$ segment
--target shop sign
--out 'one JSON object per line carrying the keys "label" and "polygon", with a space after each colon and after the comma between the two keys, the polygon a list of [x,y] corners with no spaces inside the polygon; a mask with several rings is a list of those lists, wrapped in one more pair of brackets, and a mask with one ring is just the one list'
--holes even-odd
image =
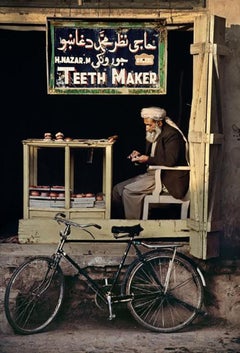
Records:
{"label": "shop sign", "polygon": [[120,21],[103,21],[99,22],[93,21],[55,19],[47,19],[47,59],[48,93],[53,94],[147,94],[166,94],[167,40],[167,29],[158,22],[154,21],[150,23],[139,21],[126,22]]}

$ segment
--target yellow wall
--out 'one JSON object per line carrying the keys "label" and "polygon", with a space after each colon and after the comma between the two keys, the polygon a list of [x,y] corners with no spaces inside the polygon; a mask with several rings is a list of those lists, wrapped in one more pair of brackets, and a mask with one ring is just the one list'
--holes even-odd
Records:
{"label": "yellow wall", "polygon": [[221,17],[225,17],[226,19],[226,23],[227,27],[229,27],[234,24],[240,24],[240,1],[238,0],[208,0],[208,6],[210,13]]}

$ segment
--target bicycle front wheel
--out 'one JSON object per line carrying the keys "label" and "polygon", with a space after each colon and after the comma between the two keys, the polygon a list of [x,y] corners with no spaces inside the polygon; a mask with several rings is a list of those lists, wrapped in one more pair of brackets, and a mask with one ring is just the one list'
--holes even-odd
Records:
{"label": "bicycle front wheel", "polygon": [[31,334],[40,332],[50,324],[56,316],[60,309],[63,300],[64,290],[64,277],[61,268],[50,257],[38,256],[28,260],[18,267],[13,273],[7,285],[5,293],[4,302],[5,314],[10,325],[16,333],[23,334]]}
{"label": "bicycle front wheel", "polygon": [[169,268],[172,258],[172,252],[154,252],[141,261],[135,262],[126,275],[125,288],[126,295],[133,295],[133,300],[128,303],[128,307],[133,317],[142,325],[146,328],[154,331],[166,333],[175,332],[182,329],[188,325],[195,319],[198,314],[203,302],[203,286],[201,278],[197,270],[187,258],[181,254],[176,255],[170,273]]}

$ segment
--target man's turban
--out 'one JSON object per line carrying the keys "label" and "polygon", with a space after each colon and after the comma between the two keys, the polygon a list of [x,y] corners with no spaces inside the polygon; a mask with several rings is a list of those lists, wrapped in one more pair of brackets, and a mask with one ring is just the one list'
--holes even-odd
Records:
{"label": "man's turban", "polygon": [[162,120],[165,119],[166,115],[166,111],[164,109],[157,107],[150,107],[148,108],[143,108],[141,111],[141,117],[144,118],[150,118],[156,121]]}

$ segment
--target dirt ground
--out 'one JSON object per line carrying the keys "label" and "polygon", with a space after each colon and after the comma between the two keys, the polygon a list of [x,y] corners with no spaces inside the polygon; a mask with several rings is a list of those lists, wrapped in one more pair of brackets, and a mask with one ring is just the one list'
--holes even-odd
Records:
{"label": "dirt ground", "polygon": [[222,322],[211,321],[210,318],[205,318],[193,324],[183,331],[177,333],[167,334],[150,332],[140,326],[135,321],[125,309],[120,312],[116,312],[117,316],[114,320],[109,321],[106,315],[97,309],[91,310],[84,305],[81,309],[77,308],[71,316],[67,312],[63,312],[59,318],[44,332],[39,334],[23,336],[14,334],[10,328],[7,333],[0,333],[0,353],[98,353],[240,353],[240,332],[239,328],[227,326]]}

